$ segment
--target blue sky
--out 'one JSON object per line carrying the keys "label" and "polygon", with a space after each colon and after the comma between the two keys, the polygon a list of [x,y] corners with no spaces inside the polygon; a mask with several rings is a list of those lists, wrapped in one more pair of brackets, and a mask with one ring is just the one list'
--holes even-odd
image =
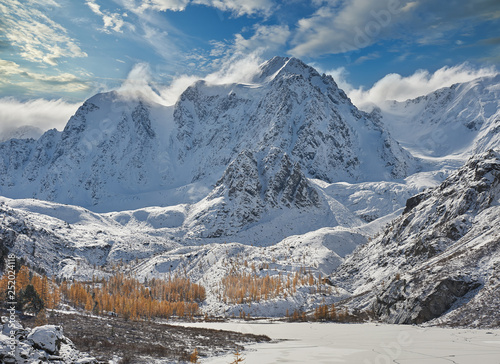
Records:
{"label": "blue sky", "polygon": [[[375,83],[391,73],[398,73],[402,78],[420,76],[423,82],[429,82],[438,70],[448,71],[446,78],[460,80],[464,72],[471,77],[490,73],[500,65],[500,2],[496,0],[451,0],[444,2],[432,0],[312,0],[304,1],[248,0],[0,0],[0,100],[24,103],[39,99],[54,100],[77,104],[96,93],[119,87],[134,69],[147,70],[147,75],[136,72],[136,78],[147,77],[149,82],[166,87],[177,80],[179,90],[195,78],[222,71],[230,72],[231,65],[257,63],[276,55],[295,56],[325,72],[332,73],[342,87],[355,90],[369,90]],[[244,66],[237,67],[240,73],[246,71]],[[8,107],[0,102],[0,109]]]}

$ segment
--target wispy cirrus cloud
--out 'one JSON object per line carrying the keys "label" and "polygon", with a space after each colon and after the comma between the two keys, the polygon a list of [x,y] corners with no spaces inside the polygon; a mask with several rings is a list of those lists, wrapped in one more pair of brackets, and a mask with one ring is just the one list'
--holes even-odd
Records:
{"label": "wispy cirrus cloud", "polygon": [[227,0],[223,1],[217,0],[144,0],[135,5],[139,11],[149,10],[148,9],[159,11],[183,11],[188,5],[193,4],[204,5],[215,8],[222,11],[230,11],[234,16],[253,15],[257,14],[264,15],[269,15],[275,6],[274,0],[254,0],[250,1],[246,0]]}
{"label": "wispy cirrus cloud", "polygon": [[[287,25],[259,25],[253,26],[253,35],[246,37],[239,33],[235,34],[232,40],[224,42],[213,42],[212,45],[211,55],[214,59],[211,64],[213,74],[228,73],[228,70],[233,69],[235,64],[239,64],[239,68],[244,65],[243,70],[250,70],[247,66],[251,65],[251,70],[255,70],[256,67],[266,59],[285,52],[287,43],[291,36],[292,32]],[[235,73],[229,70],[229,74],[235,74]]]}
{"label": "wispy cirrus cloud", "polygon": [[23,59],[31,62],[42,63],[54,66],[58,64],[59,59],[64,58],[87,57],[87,55],[80,47],[75,39],[71,38],[65,28],[51,19],[40,10],[41,7],[50,5],[54,7],[58,6],[56,2],[47,0],[37,3],[32,1],[26,2],[21,2],[17,0],[0,0],[0,12],[2,15],[2,20],[0,23],[0,31],[3,32],[5,40],[9,46],[15,47],[19,49],[19,54]]}
{"label": "wispy cirrus cloud", "polygon": [[316,2],[320,7],[310,16],[299,20],[293,41],[294,46],[289,52],[295,56],[316,55],[335,53],[343,53],[362,48],[372,44],[382,37],[395,34],[390,31],[395,24],[399,24],[407,11],[404,4],[409,1],[385,1],[353,0],[351,1],[330,1]]}
{"label": "wispy cirrus cloud", "polygon": [[241,53],[248,54],[257,51],[263,52],[268,51],[276,52],[278,50],[284,48],[292,33],[287,25],[258,25],[254,27],[254,33],[250,38],[245,38],[240,34],[236,34],[233,44],[231,48],[233,53]]}
{"label": "wispy cirrus cloud", "polygon": [[358,65],[370,60],[372,60],[380,58],[381,56],[379,52],[372,52],[372,53],[361,56],[354,61],[355,62],[353,63]]}

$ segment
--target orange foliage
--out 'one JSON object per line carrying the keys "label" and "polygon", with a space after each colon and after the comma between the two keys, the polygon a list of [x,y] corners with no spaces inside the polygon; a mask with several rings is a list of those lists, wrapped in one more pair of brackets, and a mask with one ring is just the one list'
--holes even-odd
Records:
{"label": "orange foliage", "polygon": [[153,317],[162,318],[169,318],[174,315],[181,317],[192,317],[198,313],[198,303],[205,299],[205,288],[193,283],[188,279],[177,277],[172,278],[167,281],[156,279],[152,279],[147,287],[136,279],[128,277],[121,273],[117,273],[108,280],[97,283],[88,284],[80,282],[73,282],[70,286],[63,284],[61,288],[64,297],[74,305],[88,311],[92,311],[96,314],[102,314],[108,312],[113,312],[127,319],[149,319]]}
{"label": "orange foliage", "polygon": [[[75,307],[98,314],[109,313],[113,312],[128,319],[149,319],[153,317],[169,318],[174,315],[181,317],[191,317],[197,314],[199,309],[198,304],[204,300],[206,296],[204,286],[193,283],[188,279],[175,276],[166,280],[152,279],[147,286],[136,279],[126,276],[122,273],[117,273],[107,280],[98,281],[94,277],[91,283],[79,282],[70,282],[64,281],[59,287],[54,279],[50,280],[44,275],[40,275],[30,272],[28,267],[22,266],[16,277],[16,291],[24,290],[28,284],[33,285],[43,302],[45,307],[49,309],[56,309],[63,297],[65,301]],[[1,276],[0,281],[0,289],[2,293],[6,292],[8,281],[7,276]]]}
{"label": "orange foliage", "polygon": [[305,268],[300,269],[294,273],[293,278],[289,274],[285,276],[280,274],[273,276],[267,274],[264,276],[259,276],[255,270],[250,273],[241,272],[237,267],[233,267],[230,274],[222,279],[218,297],[226,303],[233,304],[240,304],[254,302],[258,302],[262,300],[267,300],[282,296],[286,298],[290,294],[294,294],[299,286],[319,287],[320,283],[312,274],[307,272]]}

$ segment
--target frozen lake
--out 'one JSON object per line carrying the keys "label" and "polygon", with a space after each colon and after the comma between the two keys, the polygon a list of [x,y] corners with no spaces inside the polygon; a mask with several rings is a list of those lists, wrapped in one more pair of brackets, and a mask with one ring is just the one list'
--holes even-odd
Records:
{"label": "frozen lake", "polygon": [[[272,343],[249,346],[243,353],[245,364],[288,363],[338,363],[381,364],[390,363],[413,364],[421,363],[432,364],[446,363],[467,364],[500,364],[500,330],[481,330],[430,328],[411,326],[365,324],[301,323],[271,323],[266,321],[261,323],[230,322],[226,323],[204,323],[182,324],[184,326],[193,326],[236,331],[257,334],[264,334],[275,340],[285,340]],[[204,359],[202,363],[217,364],[226,364],[232,361],[232,356]]]}

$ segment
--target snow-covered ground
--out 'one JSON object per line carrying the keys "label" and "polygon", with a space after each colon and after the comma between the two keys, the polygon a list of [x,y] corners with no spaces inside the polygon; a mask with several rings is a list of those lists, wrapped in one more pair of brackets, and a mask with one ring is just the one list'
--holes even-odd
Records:
{"label": "snow-covered ground", "polygon": [[[264,321],[255,323],[236,322],[222,323],[196,323],[183,325],[236,331],[245,333],[264,334],[277,341],[267,344],[258,344],[249,347],[242,353],[246,364],[287,363],[360,363],[367,364],[398,363],[411,364],[430,363],[434,364],[445,363],[468,364],[468,363],[495,364],[500,363],[500,330],[485,330],[455,329],[399,325],[358,324],[308,323],[274,323]],[[206,359],[202,362],[208,364],[230,363],[234,356],[226,356]]]}

